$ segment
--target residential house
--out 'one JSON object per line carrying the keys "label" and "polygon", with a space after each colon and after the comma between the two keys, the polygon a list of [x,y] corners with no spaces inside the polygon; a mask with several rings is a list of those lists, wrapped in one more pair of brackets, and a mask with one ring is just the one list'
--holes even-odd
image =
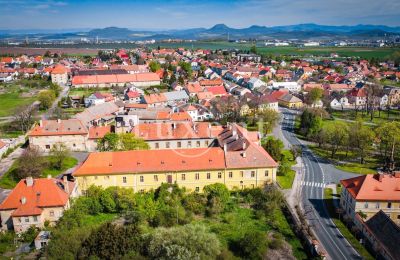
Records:
{"label": "residential house", "polygon": [[298,109],[302,107],[303,105],[303,104],[302,100],[291,94],[286,94],[279,98],[278,97],[278,101],[279,105],[285,107],[293,109]]}
{"label": "residential house", "polygon": [[63,85],[67,84],[68,80],[68,70],[62,65],[57,65],[51,72],[51,78],[52,82],[59,85]]}
{"label": "residential house", "polygon": [[301,89],[300,85],[296,82],[273,82],[272,85],[273,89],[285,89],[291,92],[298,93]]}
{"label": "residential house", "polygon": [[66,177],[62,180],[51,178],[44,178],[34,179],[30,176],[25,179],[22,179],[0,205],[1,227],[4,230],[13,230],[17,233],[25,232],[32,226],[39,228],[44,228],[46,222],[50,222],[50,225],[54,225],[63,214],[64,211],[70,207],[69,198],[77,195],[77,187],[74,182],[68,181]]}
{"label": "residential house", "polygon": [[264,85],[265,83],[261,80],[260,79],[255,77],[251,77],[249,81],[247,83],[247,87],[250,89],[255,89],[260,87]]}
{"label": "residential house", "polygon": [[140,103],[141,101],[141,94],[137,91],[127,91],[125,94],[125,100],[129,101],[129,103]]}
{"label": "residential house", "polygon": [[106,93],[96,92],[84,99],[85,106],[87,107],[94,106],[105,103],[106,102],[111,102],[115,101],[115,100],[114,96],[110,93]]}
{"label": "residential house", "polygon": [[87,108],[82,112],[79,113],[75,115],[75,118],[79,119],[84,125],[88,127],[93,126],[107,125],[112,123],[115,122],[115,116],[118,112],[122,112],[123,108],[124,107],[121,108],[113,102],[107,102],[102,104],[101,104]]}
{"label": "residential house", "polygon": [[343,187],[340,202],[341,207],[344,209],[346,215],[348,216],[355,222],[356,213],[362,212],[366,216],[366,220],[370,219],[370,218],[381,210],[386,214],[398,225],[400,225],[400,171],[393,174],[369,174],[355,177],[350,179],[340,180]]}
{"label": "residential house", "polygon": [[41,151],[45,152],[49,152],[54,146],[61,143],[65,145],[69,150],[74,151],[87,151],[86,143],[88,131],[86,127],[81,120],[75,119],[62,120],[58,119],[59,120],[40,120],[40,123],[38,125],[34,126],[32,130],[28,132],[29,141],[29,145],[37,148]]}

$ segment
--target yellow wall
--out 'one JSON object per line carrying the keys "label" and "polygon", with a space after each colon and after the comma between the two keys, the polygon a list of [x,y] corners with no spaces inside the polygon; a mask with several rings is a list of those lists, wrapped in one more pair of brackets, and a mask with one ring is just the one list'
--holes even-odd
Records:
{"label": "yellow wall", "polygon": [[280,99],[278,103],[282,106],[289,108],[300,108],[304,105],[303,104],[302,102],[286,102],[281,100]]}
{"label": "yellow wall", "polygon": [[[253,169],[227,169],[204,171],[178,172],[173,172],[163,173],[159,172],[155,173],[134,173],[102,175],[82,176],[77,176],[75,177],[78,184],[78,188],[80,192],[87,190],[92,185],[100,186],[105,188],[115,186],[128,188],[132,188],[135,192],[146,191],[158,188],[163,183],[167,183],[168,176],[172,176],[172,183],[176,183],[180,186],[185,187],[191,191],[202,191],[204,186],[215,183],[223,183],[230,189],[238,188],[239,189],[244,188],[261,187],[265,185],[276,181],[276,168],[255,168]],[[210,179],[206,178],[208,173],[210,173]],[[199,174],[199,179],[196,179],[196,174]],[[182,179],[182,175],[185,175],[185,180]],[[265,176],[267,170],[269,176]],[[143,177],[143,182],[141,181],[141,177]],[[124,178],[126,178],[126,182],[124,182]]]}

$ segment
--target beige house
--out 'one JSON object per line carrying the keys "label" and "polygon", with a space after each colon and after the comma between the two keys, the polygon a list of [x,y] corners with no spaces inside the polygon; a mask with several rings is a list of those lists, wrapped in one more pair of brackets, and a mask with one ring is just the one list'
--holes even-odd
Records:
{"label": "beige house", "polygon": [[59,85],[63,85],[67,84],[68,80],[68,73],[67,69],[63,66],[61,65],[57,65],[51,72],[51,78],[52,82]]}
{"label": "beige house", "polygon": [[71,151],[87,151],[87,146],[88,130],[81,121],[82,120],[74,119],[63,120],[57,119],[59,120],[40,120],[39,126],[37,125],[28,133],[29,141],[30,146],[37,147],[40,151],[45,152],[49,152],[54,145],[60,143],[64,144]]}
{"label": "beige house", "polygon": [[31,177],[21,180],[4,201],[0,205],[1,229],[6,230],[13,230],[17,233],[24,232],[32,226],[43,228],[46,222],[53,226],[63,214],[64,210],[68,209],[70,205],[69,198],[77,195],[77,191],[75,183],[68,181],[66,177],[62,180],[47,178],[34,179]]}
{"label": "beige house", "polygon": [[400,172],[392,174],[370,174],[347,179],[341,181],[343,188],[340,200],[340,204],[345,212],[344,214],[350,217],[355,223],[356,212],[361,216],[365,216],[364,220],[367,220],[373,216],[381,210],[386,214],[398,225],[400,225]]}

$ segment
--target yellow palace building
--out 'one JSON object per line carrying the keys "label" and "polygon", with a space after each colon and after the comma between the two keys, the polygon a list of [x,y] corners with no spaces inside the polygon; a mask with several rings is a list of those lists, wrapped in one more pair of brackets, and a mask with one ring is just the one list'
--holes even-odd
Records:
{"label": "yellow palace building", "polygon": [[235,124],[224,128],[218,136],[218,147],[179,149],[142,150],[113,152],[101,152],[91,153],[84,163],[73,173],[77,183],[79,191],[83,193],[92,185],[107,187],[114,186],[132,188],[136,192],[146,191],[157,188],[163,183],[175,183],[192,191],[202,192],[204,186],[214,183],[223,183],[230,189],[236,188],[240,189],[247,188],[261,187],[276,181],[277,164],[265,150],[259,144],[258,133],[248,131]]}

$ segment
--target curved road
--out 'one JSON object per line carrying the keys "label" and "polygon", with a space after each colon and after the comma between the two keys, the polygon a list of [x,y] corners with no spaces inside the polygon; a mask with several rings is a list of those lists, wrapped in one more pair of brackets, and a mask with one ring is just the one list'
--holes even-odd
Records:
{"label": "curved road", "polygon": [[316,234],[318,240],[322,245],[326,251],[329,259],[363,259],[341,234],[329,216],[323,200],[324,192],[324,188],[327,184],[336,183],[345,178],[353,177],[356,175],[338,170],[333,166],[327,162],[321,159],[316,157],[308,147],[300,142],[298,138],[294,135],[293,131],[296,112],[286,109],[282,109],[283,118],[281,127],[283,135],[288,142],[292,145],[298,145],[302,147],[303,151],[302,158],[303,164],[301,176],[302,181],[300,183],[301,187],[299,196],[303,207],[305,216]]}

